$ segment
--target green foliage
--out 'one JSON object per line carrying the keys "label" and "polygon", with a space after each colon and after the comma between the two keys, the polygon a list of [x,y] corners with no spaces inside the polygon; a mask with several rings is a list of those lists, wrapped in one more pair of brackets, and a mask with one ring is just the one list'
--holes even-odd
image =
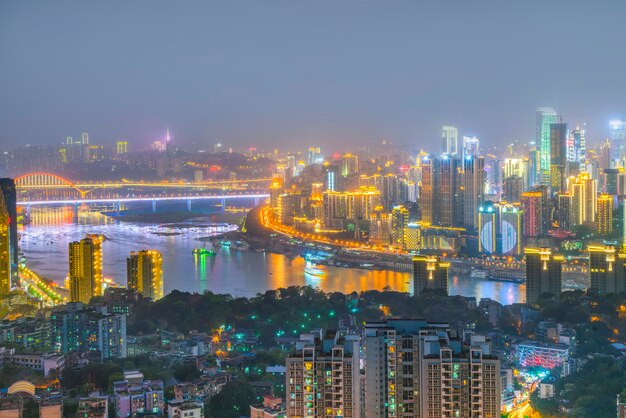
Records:
{"label": "green foliage", "polygon": [[91,390],[95,389],[99,389],[106,391],[110,388],[110,384],[113,376],[121,376],[123,371],[121,366],[116,363],[106,363],[102,364],[96,363],[89,363],[80,370],[76,370],[70,367],[66,368],[63,372],[61,378],[61,385],[63,389],[82,388],[80,392],[84,395]]}
{"label": "green foliage", "polygon": [[138,307],[128,323],[129,333],[147,335],[158,329],[183,333],[194,331],[209,332],[223,325],[231,326],[237,329],[247,328],[254,329],[263,347],[275,346],[277,336],[293,337],[315,328],[336,328],[338,319],[349,314],[355,315],[358,324],[369,320],[378,320],[383,315],[379,305],[387,306],[393,315],[420,316],[434,320],[455,322],[459,320],[481,322],[483,318],[477,309],[469,307],[462,297],[450,297],[430,292],[414,297],[406,293],[387,291],[369,291],[358,294],[326,293],[308,286],[295,286],[284,289],[271,290],[250,299],[214,294],[208,291],[201,295],[175,291],[155,303],[147,303]]}
{"label": "green foliage", "polygon": [[191,363],[187,363],[176,366],[173,371],[173,375],[176,380],[180,382],[189,382],[194,380],[199,377],[201,374],[198,368],[195,364]]}
{"label": "green foliage", "polygon": [[541,399],[536,391],[531,395],[530,399],[531,407],[539,413],[541,417],[549,418],[554,417],[560,417],[559,409],[559,405],[556,399]]}
{"label": "green foliage", "polygon": [[0,388],[6,388],[16,382],[22,380],[29,381],[36,385],[44,383],[44,379],[42,374],[27,367],[6,362],[0,368]]}
{"label": "green foliage", "polygon": [[254,391],[251,385],[244,381],[238,380],[226,384],[220,393],[211,398],[207,410],[207,416],[215,418],[239,418],[248,414],[250,405],[256,403],[257,401]]}

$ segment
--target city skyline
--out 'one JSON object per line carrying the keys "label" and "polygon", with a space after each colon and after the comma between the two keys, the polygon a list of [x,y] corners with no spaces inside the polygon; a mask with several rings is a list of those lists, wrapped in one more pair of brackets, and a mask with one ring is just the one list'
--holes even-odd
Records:
{"label": "city skyline", "polygon": [[[0,52],[9,64],[0,69],[0,86],[7,100],[0,100],[0,145],[59,143],[68,135],[89,132],[97,143],[111,143],[118,139],[148,145],[170,127],[174,139],[183,147],[210,148],[216,141],[237,148],[282,146],[295,143],[344,150],[389,139],[392,143],[423,148],[439,138],[442,124],[459,128],[459,137],[476,135],[485,146],[503,146],[515,140],[526,142],[534,139],[533,109],[544,106],[554,107],[572,127],[586,122],[590,143],[597,143],[609,136],[609,121],[625,117],[626,101],[619,93],[625,86],[620,70],[626,63],[626,58],[615,53],[619,37],[619,9],[626,6],[603,1],[586,8],[584,2],[536,2],[500,7],[492,1],[470,6],[455,1],[432,4],[400,4],[397,8],[348,2],[325,7],[279,2],[264,5],[246,4],[246,13],[221,3],[190,3],[185,7],[156,2],[115,3],[89,8],[71,2],[35,2],[0,5]],[[585,22],[586,31],[555,31],[552,24],[556,18],[565,22]],[[598,65],[610,58],[612,65]]]}

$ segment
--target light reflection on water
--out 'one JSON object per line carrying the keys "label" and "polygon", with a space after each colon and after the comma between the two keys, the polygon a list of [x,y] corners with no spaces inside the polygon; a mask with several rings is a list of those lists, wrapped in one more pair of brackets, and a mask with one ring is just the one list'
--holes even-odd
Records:
{"label": "light reflection on water", "polygon": [[[103,245],[103,267],[105,276],[122,285],[126,285],[126,259],[130,252],[149,248],[159,250],[163,257],[164,286],[166,294],[175,289],[183,291],[200,292],[207,290],[239,296],[252,296],[265,290],[296,285],[310,285],[326,291],[337,291],[347,293],[388,287],[393,290],[408,291],[412,290],[412,273],[340,268],[328,266],[324,277],[304,274],[305,261],[301,258],[268,253],[244,252],[226,248],[221,249],[216,256],[207,256],[204,263],[195,262],[192,250],[203,244],[197,239],[214,234],[217,230],[205,220],[192,221],[188,226],[127,223],[118,222],[97,212],[81,209],[76,212],[73,207],[53,208],[32,208],[31,213],[32,222],[21,230],[21,240],[20,245],[29,266],[35,271],[62,284],[68,269],[68,243],[80,239],[88,233],[104,234],[108,238]],[[489,298],[508,304],[524,301],[524,285],[451,276],[450,281],[450,294]]]}

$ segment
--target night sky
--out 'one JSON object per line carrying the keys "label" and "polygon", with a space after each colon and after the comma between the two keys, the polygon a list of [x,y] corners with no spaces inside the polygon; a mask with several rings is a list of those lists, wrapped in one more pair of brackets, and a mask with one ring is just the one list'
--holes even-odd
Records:
{"label": "night sky", "polygon": [[440,139],[441,124],[457,125],[461,135],[478,135],[485,144],[505,145],[516,139],[533,140],[536,106],[553,106],[571,123],[587,122],[590,142],[597,142],[608,134],[608,120],[626,116],[626,1],[604,0],[471,1],[261,0],[238,1],[84,0],[0,0],[0,148],[10,148],[18,144],[52,144],[87,131],[93,143],[109,143],[122,138],[138,146],[163,136],[169,126],[174,141],[182,146],[209,147],[217,140],[236,148],[255,146],[262,150],[281,146],[293,149],[317,145],[328,151],[355,148],[388,138],[394,143],[425,147]]}

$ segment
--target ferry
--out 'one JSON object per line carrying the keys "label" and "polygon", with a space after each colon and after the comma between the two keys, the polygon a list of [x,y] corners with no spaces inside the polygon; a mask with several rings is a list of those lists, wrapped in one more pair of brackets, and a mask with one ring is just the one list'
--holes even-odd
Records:
{"label": "ferry", "polygon": [[207,250],[206,245],[201,246],[203,247],[195,248],[192,252],[194,256],[212,256],[216,255],[215,249],[211,249]]}
{"label": "ferry", "polygon": [[327,273],[326,272],[325,270],[310,262],[307,262],[304,271],[305,275],[307,275],[319,277],[323,276]]}
{"label": "ferry", "polygon": [[488,270],[479,269],[472,267],[470,275],[470,278],[475,279],[488,279],[490,278],[490,274]]}

